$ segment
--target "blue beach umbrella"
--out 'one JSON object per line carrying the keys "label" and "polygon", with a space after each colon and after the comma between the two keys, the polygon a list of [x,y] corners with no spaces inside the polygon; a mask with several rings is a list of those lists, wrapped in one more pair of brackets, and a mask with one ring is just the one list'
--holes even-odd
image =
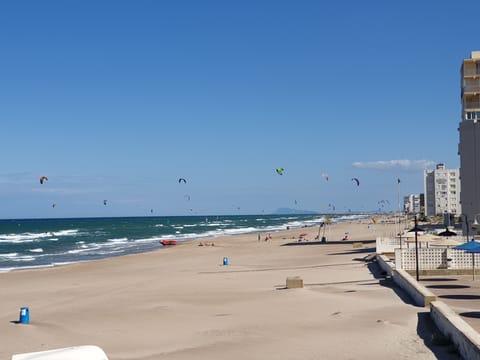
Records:
{"label": "blue beach umbrella", "polygon": [[474,249],[478,247],[480,247],[480,242],[473,240],[471,240],[460,245],[453,247],[453,249],[462,250],[466,250],[466,251]]}
{"label": "blue beach umbrella", "polygon": [[462,244],[454,247],[453,249],[462,250],[463,250],[468,253],[472,253],[472,273],[473,281],[475,278],[475,259],[474,254],[476,253],[480,253],[480,242],[478,242],[473,239],[472,240]]}

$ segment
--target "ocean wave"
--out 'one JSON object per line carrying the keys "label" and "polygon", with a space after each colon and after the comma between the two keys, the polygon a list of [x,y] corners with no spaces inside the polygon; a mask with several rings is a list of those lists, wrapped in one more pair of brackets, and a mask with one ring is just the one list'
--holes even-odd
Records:
{"label": "ocean wave", "polygon": [[118,238],[114,239],[109,239],[108,242],[113,243],[124,243],[129,241],[129,239],[127,238]]}
{"label": "ocean wave", "polygon": [[29,232],[13,234],[0,234],[0,243],[20,243],[33,242],[46,239],[47,238],[51,238],[52,241],[59,240],[56,238],[52,238],[55,236],[74,236],[78,235],[78,230],[60,230],[62,231],[47,232],[31,233]]}
{"label": "ocean wave", "polygon": [[89,246],[87,246],[83,247],[66,251],[66,254],[77,254],[84,253],[86,252],[99,250],[102,247],[95,243],[94,243]]}
{"label": "ocean wave", "polygon": [[7,259],[12,258],[16,258],[18,255],[18,253],[8,253],[6,254],[0,254],[0,258],[5,258]]}
{"label": "ocean wave", "polygon": [[49,230],[50,222],[37,222],[38,227],[28,227],[30,222],[23,223],[17,234],[14,229],[0,235],[0,241],[4,254],[0,254],[0,271],[9,271],[9,269],[42,267],[86,261],[148,251],[161,248],[159,240],[168,240],[189,241],[193,239],[213,238],[243,234],[273,232],[304,227],[318,226],[330,217],[332,222],[353,221],[371,216],[362,214],[341,214],[333,215],[320,214],[316,215],[287,215],[273,216],[269,215],[243,216],[211,216],[209,222],[207,218],[192,216],[166,218],[162,223],[157,219],[139,219],[129,218],[113,219],[109,218],[89,220],[81,219],[61,223],[51,231],[43,231],[43,229]]}
{"label": "ocean wave", "polygon": [[14,258],[11,259],[11,260],[19,262],[30,262],[35,260],[36,258],[33,256],[29,256],[23,255],[25,256],[18,256]]}

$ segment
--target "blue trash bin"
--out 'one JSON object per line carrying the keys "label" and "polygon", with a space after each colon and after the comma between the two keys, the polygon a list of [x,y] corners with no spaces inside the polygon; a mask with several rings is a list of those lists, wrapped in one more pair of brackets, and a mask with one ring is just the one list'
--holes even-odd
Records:
{"label": "blue trash bin", "polygon": [[29,312],[29,308],[27,307],[22,307],[21,306],[20,311],[19,323],[26,324],[28,324],[30,319]]}
{"label": "blue trash bin", "polygon": [[223,265],[228,265],[229,263],[228,257],[224,257],[223,260]]}

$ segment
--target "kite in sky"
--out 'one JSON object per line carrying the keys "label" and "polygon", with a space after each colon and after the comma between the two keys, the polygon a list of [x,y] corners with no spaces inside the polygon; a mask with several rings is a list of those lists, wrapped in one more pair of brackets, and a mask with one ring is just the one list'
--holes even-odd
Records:
{"label": "kite in sky", "polygon": [[284,169],[285,168],[280,167],[278,168],[276,168],[276,170],[277,174],[282,175],[283,175]]}
{"label": "kite in sky", "polygon": [[103,204],[106,205],[107,205],[107,200],[103,200]]}
{"label": "kite in sky", "polygon": [[182,183],[186,183],[186,179],[182,178],[179,178],[178,181],[179,183],[184,182]]}
{"label": "kite in sky", "polygon": [[40,179],[40,184],[42,184],[46,181],[48,181],[48,177],[46,176],[41,176]]}
{"label": "kite in sky", "polygon": [[360,183],[358,178],[352,178],[351,180],[356,182],[356,183],[358,187]]}
{"label": "kite in sky", "polygon": [[327,173],[323,173],[320,175],[326,179],[327,182],[329,179],[329,175]]}

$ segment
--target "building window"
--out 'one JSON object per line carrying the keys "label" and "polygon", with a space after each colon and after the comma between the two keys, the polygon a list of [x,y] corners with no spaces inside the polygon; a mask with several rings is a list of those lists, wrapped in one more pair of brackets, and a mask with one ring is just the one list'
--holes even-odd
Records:
{"label": "building window", "polygon": [[465,117],[466,120],[473,120],[480,119],[480,112],[466,112]]}

